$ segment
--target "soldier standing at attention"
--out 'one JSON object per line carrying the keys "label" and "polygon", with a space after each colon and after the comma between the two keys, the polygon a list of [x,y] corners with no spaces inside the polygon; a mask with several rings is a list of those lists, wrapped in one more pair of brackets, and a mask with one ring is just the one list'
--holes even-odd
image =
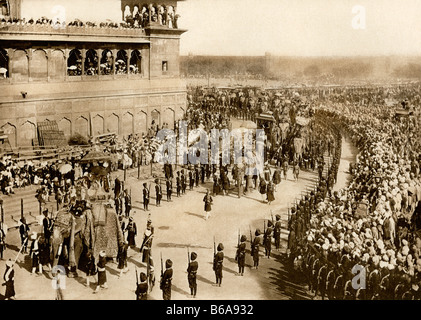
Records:
{"label": "soldier standing at attention", "polygon": [[171,290],[173,271],[172,267],[173,263],[170,259],[167,259],[165,263],[166,270],[165,271],[162,275],[161,277],[160,288],[163,292],[163,299],[166,300],[171,300]]}
{"label": "soldier standing at attention", "polygon": [[6,263],[6,269],[3,278],[6,287],[4,299],[6,300],[10,300],[10,299],[14,300],[15,296],[14,277],[15,271],[14,273],[13,262],[10,258]]}
{"label": "soldier standing at attention", "polygon": [[137,227],[135,221],[134,223],[133,217],[131,217],[129,218],[129,222],[127,225],[126,229],[128,233],[127,235],[127,239],[128,245],[132,248],[133,248],[137,245],[136,244],[135,238],[137,234]]}
{"label": "soldier standing at attention", "polygon": [[171,202],[172,200],[171,201],[172,189],[172,181],[168,178],[167,177],[166,184],[166,188],[167,202]]}
{"label": "soldier standing at attention", "polygon": [[38,233],[34,233],[30,237],[32,241],[30,249],[30,255],[32,259],[32,270],[31,274],[34,275],[36,271],[37,267],[39,271],[39,275],[42,275],[42,266],[40,262],[40,258],[39,241],[37,234]]}
{"label": "soldier standing at attention", "polygon": [[94,292],[95,293],[99,292],[99,289],[100,287],[106,289],[108,288],[107,282],[106,269],[105,270],[106,262],[106,256],[105,251],[101,251],[99,255],[99,260],[97,264],[98,281],[97,286]]}
{"label": "soldier standing at attention", "polygon": [[193,190],[194,185],[194,181],[193,172],[191,169],[189,172],[189,190]]}
{"label": "soldier standing at attention", "polygon": [[128,271],[127,260],[128,243],[127,240],[124,240],[124,245],[119,248],[118,253],[117,259],[118,261],[118,268],[120,271],[120,273],[118,277],[119,279],[122,275],[122,274]]}
{"label": "soldier standing at attention", "polygon": [[162,188],[160,184],[160,180],[158,179],[155,180],[156,186],[155,184],[156,200],[156,206],[159,208],[162,197]]}
{"label": "soldier standing at attention", "polygon": [[239,268],[238,275],[239,275],[243,276],[244,272],[245,262],[245,253],[247,237],[244,235],[242,235],[237,249],[235,261],[236,260],[238,264],[238,270]]}
{"label": "soldier standing at attention", "polygon": [[207,189],[206,194],[203,200],[205,203],[205,208],[204,206],[205,214],[205,220],[209,220],[207,219],[211,216],[210,211],[211,213],[211,208],[213,201],[212,196],[210,194],[209,189]]}
{"label": "soldier standing at attention", "polygon": [[258,269],[259,261],[259,251],[260,245],[262,242],[261,233],[260,229],[256,229],[255,233],[255,237],[253,240],[251,251],[251,256],[252,254],[254,264],[253,268]]}
{"label": "soldier standing at attention", "polygon": [[140,281],[137,285],[135,293],[136,293],[136,300],[147,300],[148,290],[147,276],[146,275],[144,272],[141,272],[139,277]]}
{"label": "soldier standing at attention", "polygon": [[266,255],[268,259],[270,258],[271,248],[271,243],[273,235],[273,226],[271,221],[269,219],[268,223],[268,227],[265,232],[264,237],[265,257]]}
{"label": "soldier standing at attention", "polygon": [[196,279],[197,277],[198,263],[196,260],[198,255],[194,252],[192,252],[190,256],[190,262],[187,269],[188,275],[188,282],[192,297],[195,298],[197,293],[197,283]]}
{"label": "soldier standing at attention", "polygon": [[130,194],[127,189],[124,192],[124,196],[125,212],[125,216],[128,217],[130,216],[131,206],[131,198]]}
{"label": "soldier standing at attention", "polygon": [[275,246],[278,251],[280,250],[281,238],[281,227],[282,227],[280,219],[281,219],[280,215],[278,214],[275,216],[276,220],[274,228],[274,234],[273,234],[275,242]]}
{"label": "soldier standing at attention", "polygon": [[181,172],[181,193],[184,194],[185,194],[186,188],[186,178],[184,174],[184,169],[182,169]]}
{"label": "soldier standing at attention", "polygon": [[27,249],[29,233],[30,229],[28,224],[26,222],[26,218],[24,217],[23,216],[20,220],[21,224],[19,228],[20,235],[21,239],[21,243],[24,249],[23,250],[24,253],[27,253]]}
{"label": "soldier standing at attention", "polygon": [[177,197],[180,197],[181,188],[181,184],[180,173],[181,172],[177,171],[176,183],[176,187]]}
{"label": "soldier standing at attention", "polygon": [[150,195],[149,189],[147,187],[147,183],[144,183],[143,186],[143,201],[144,209],[145,211],[149,211],[148,207],[149,203]]}
{"label": "soldier standing at attention", "polygon": [[217,284],[220,288],[221,287],[223,275],[222,271],[223,267],[224,252],[223,254],[224,247],[222,243],[219,243],[217,249],[218,252],[215,254],[213,264],[213,269],[215,273],[216,279],[216,286]]}
{"label": "soldier standing at attention", "polygon": [[53,221],[48,216],[48,210],[44,210],[43,213],[44,214],[43,225],[44,237],[46,240],[48,244],[50,244],[50,240],[52,233],[53,225]]}
{"label": "soldier standing at attention", "polygon": [[195,186],[197,187],[199,186],[200,174],[200,173],[199,169],[197,165],[195,165],[194,173],[195,181]]}

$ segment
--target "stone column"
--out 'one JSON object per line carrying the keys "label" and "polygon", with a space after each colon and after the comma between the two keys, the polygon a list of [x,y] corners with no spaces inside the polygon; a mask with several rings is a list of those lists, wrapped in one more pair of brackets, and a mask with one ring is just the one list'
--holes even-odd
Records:
{"label": "stone column", "polygon": [[86,53],[86,49],[82,49],[81,52],[82,58],[81,56],[82,64],[81,66],[82,70],[82,76],[86,75],[85,74],[85,65]]}
{"label": "stone column", "polygon": [[65,68],[65,81],[68,81],[68,68],[67,70],[68,66],[69,50],[70,49],[65,49],[64,52]]}
{"label": "stone column", "polygon": [[46,51],[47,67],[47,82],[51,81],[50,80],[50,69],[51,71],[50,62],[51,50],[49,47]]}
{"label": "stone column", "polygon": [[8,68],[9,80],[10,82],[12,77],[11,68],[11,62],[13,54],[13,50],[9,48],[10,49],[6,49],[6,50],[8,57]]}
{"label": "stone column", "polygon": [[[118,53],[117,49],[112,49],[111,52],[112,50],[113,60],[113,67],[112,65],[113,71],[113,77],[115,77],[116,71],[116,64],[115,64],[117,57],[117,51]],[[104,121],[104,126],[105,124],[105,119]],[[105,128],[104,131],[105,133]]]}
{"label": "stone column", "polygon": [[28,81],[30,82],[32,81],[31,74],[32,55],[33,49],[28,49],[27,53],[28,65]]}
{"label": "stone column", "polygon": [[126,61],[127,69],[127,75],[131,74],[130,73],[130,64],[131,56],[133,51],[132,49],[128,49],[127,52],[127,63]]}
{"label": "stone column", "polygon": [[97,74],[99,77],[100,73],[100,68],[101,60],[103,51],[102,49],[99,49],[95,50],[97,54],[98,61],[97,62]]}

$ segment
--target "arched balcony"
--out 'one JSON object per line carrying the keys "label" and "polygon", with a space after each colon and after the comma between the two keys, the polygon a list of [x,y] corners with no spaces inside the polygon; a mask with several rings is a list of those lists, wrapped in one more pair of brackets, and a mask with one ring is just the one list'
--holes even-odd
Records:
{"label": "arched balcony", "polygon": [[82,74],[82,56],[81,51],[77,49],[74,49],[70,51],[69,56],[67,60],[67,72],[68,76],[81,76]]}
{"label": "arched balcony", "polygon": [[135,50],[131,53],[130,66],[130,74],[141,74],[142,72],[142,59],[141,54],[139,50]]}
{"label": "arched balcony", "polygon": [[100,63],[100,74],[103,75],[112,75],[114,72],[114,58],[112,53],[111,50],[110,50],[107,49],[102,52],[102,55]]}
{"label": "arched balcony", "polygon": [[98,75],[98,56],[96,51],[92,49],[90,49],[86,51],[85,66],[84,74],[88,76]]}
{"label": "arched balcony", "polygon": [[0,49],[0,82],[2,78],[3,79],[9,78],[9,57],[5,49]]}
{"label": "arched balcony", "polygon": [[116,74],[127,74],[127,66],[128,58],[127,53],[125,50],[121,50],[117,52],[116,69]]}

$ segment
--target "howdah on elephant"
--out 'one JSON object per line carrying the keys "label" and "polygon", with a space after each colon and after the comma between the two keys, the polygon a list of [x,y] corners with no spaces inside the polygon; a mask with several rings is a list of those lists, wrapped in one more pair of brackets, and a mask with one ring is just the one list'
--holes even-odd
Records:
{"label": "howdah on elephant", "polygon": [[124,243],[122,231],[119,225],[118,217],[110,201],[109,195],[104,192],[100,195],[90,196],[89,201],[79,200],[73,205],[66,209],[63,209],[57,213],[51,238],[51,259],[53,262],[53,268],[58,265],[59,261],[64,261],[69,270],[68,277],[76,277],[80,259],[83,252],[90,251],[98,262],[99,252],[104,250],[108,258],[117,258],[118,250]]}

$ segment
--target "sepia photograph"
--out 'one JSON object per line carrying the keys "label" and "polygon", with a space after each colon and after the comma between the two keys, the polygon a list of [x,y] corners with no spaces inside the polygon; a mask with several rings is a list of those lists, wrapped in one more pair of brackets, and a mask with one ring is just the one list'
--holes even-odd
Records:
{"label": "sepia photograph", "polygon": [[160,307],[163,315],[203,316],[258,315],[257,301],[421,300],[421,132],[421,2],[417,0],[77,0],[0,0],[0,272],[1,280],[0,300],[174,300]]}

